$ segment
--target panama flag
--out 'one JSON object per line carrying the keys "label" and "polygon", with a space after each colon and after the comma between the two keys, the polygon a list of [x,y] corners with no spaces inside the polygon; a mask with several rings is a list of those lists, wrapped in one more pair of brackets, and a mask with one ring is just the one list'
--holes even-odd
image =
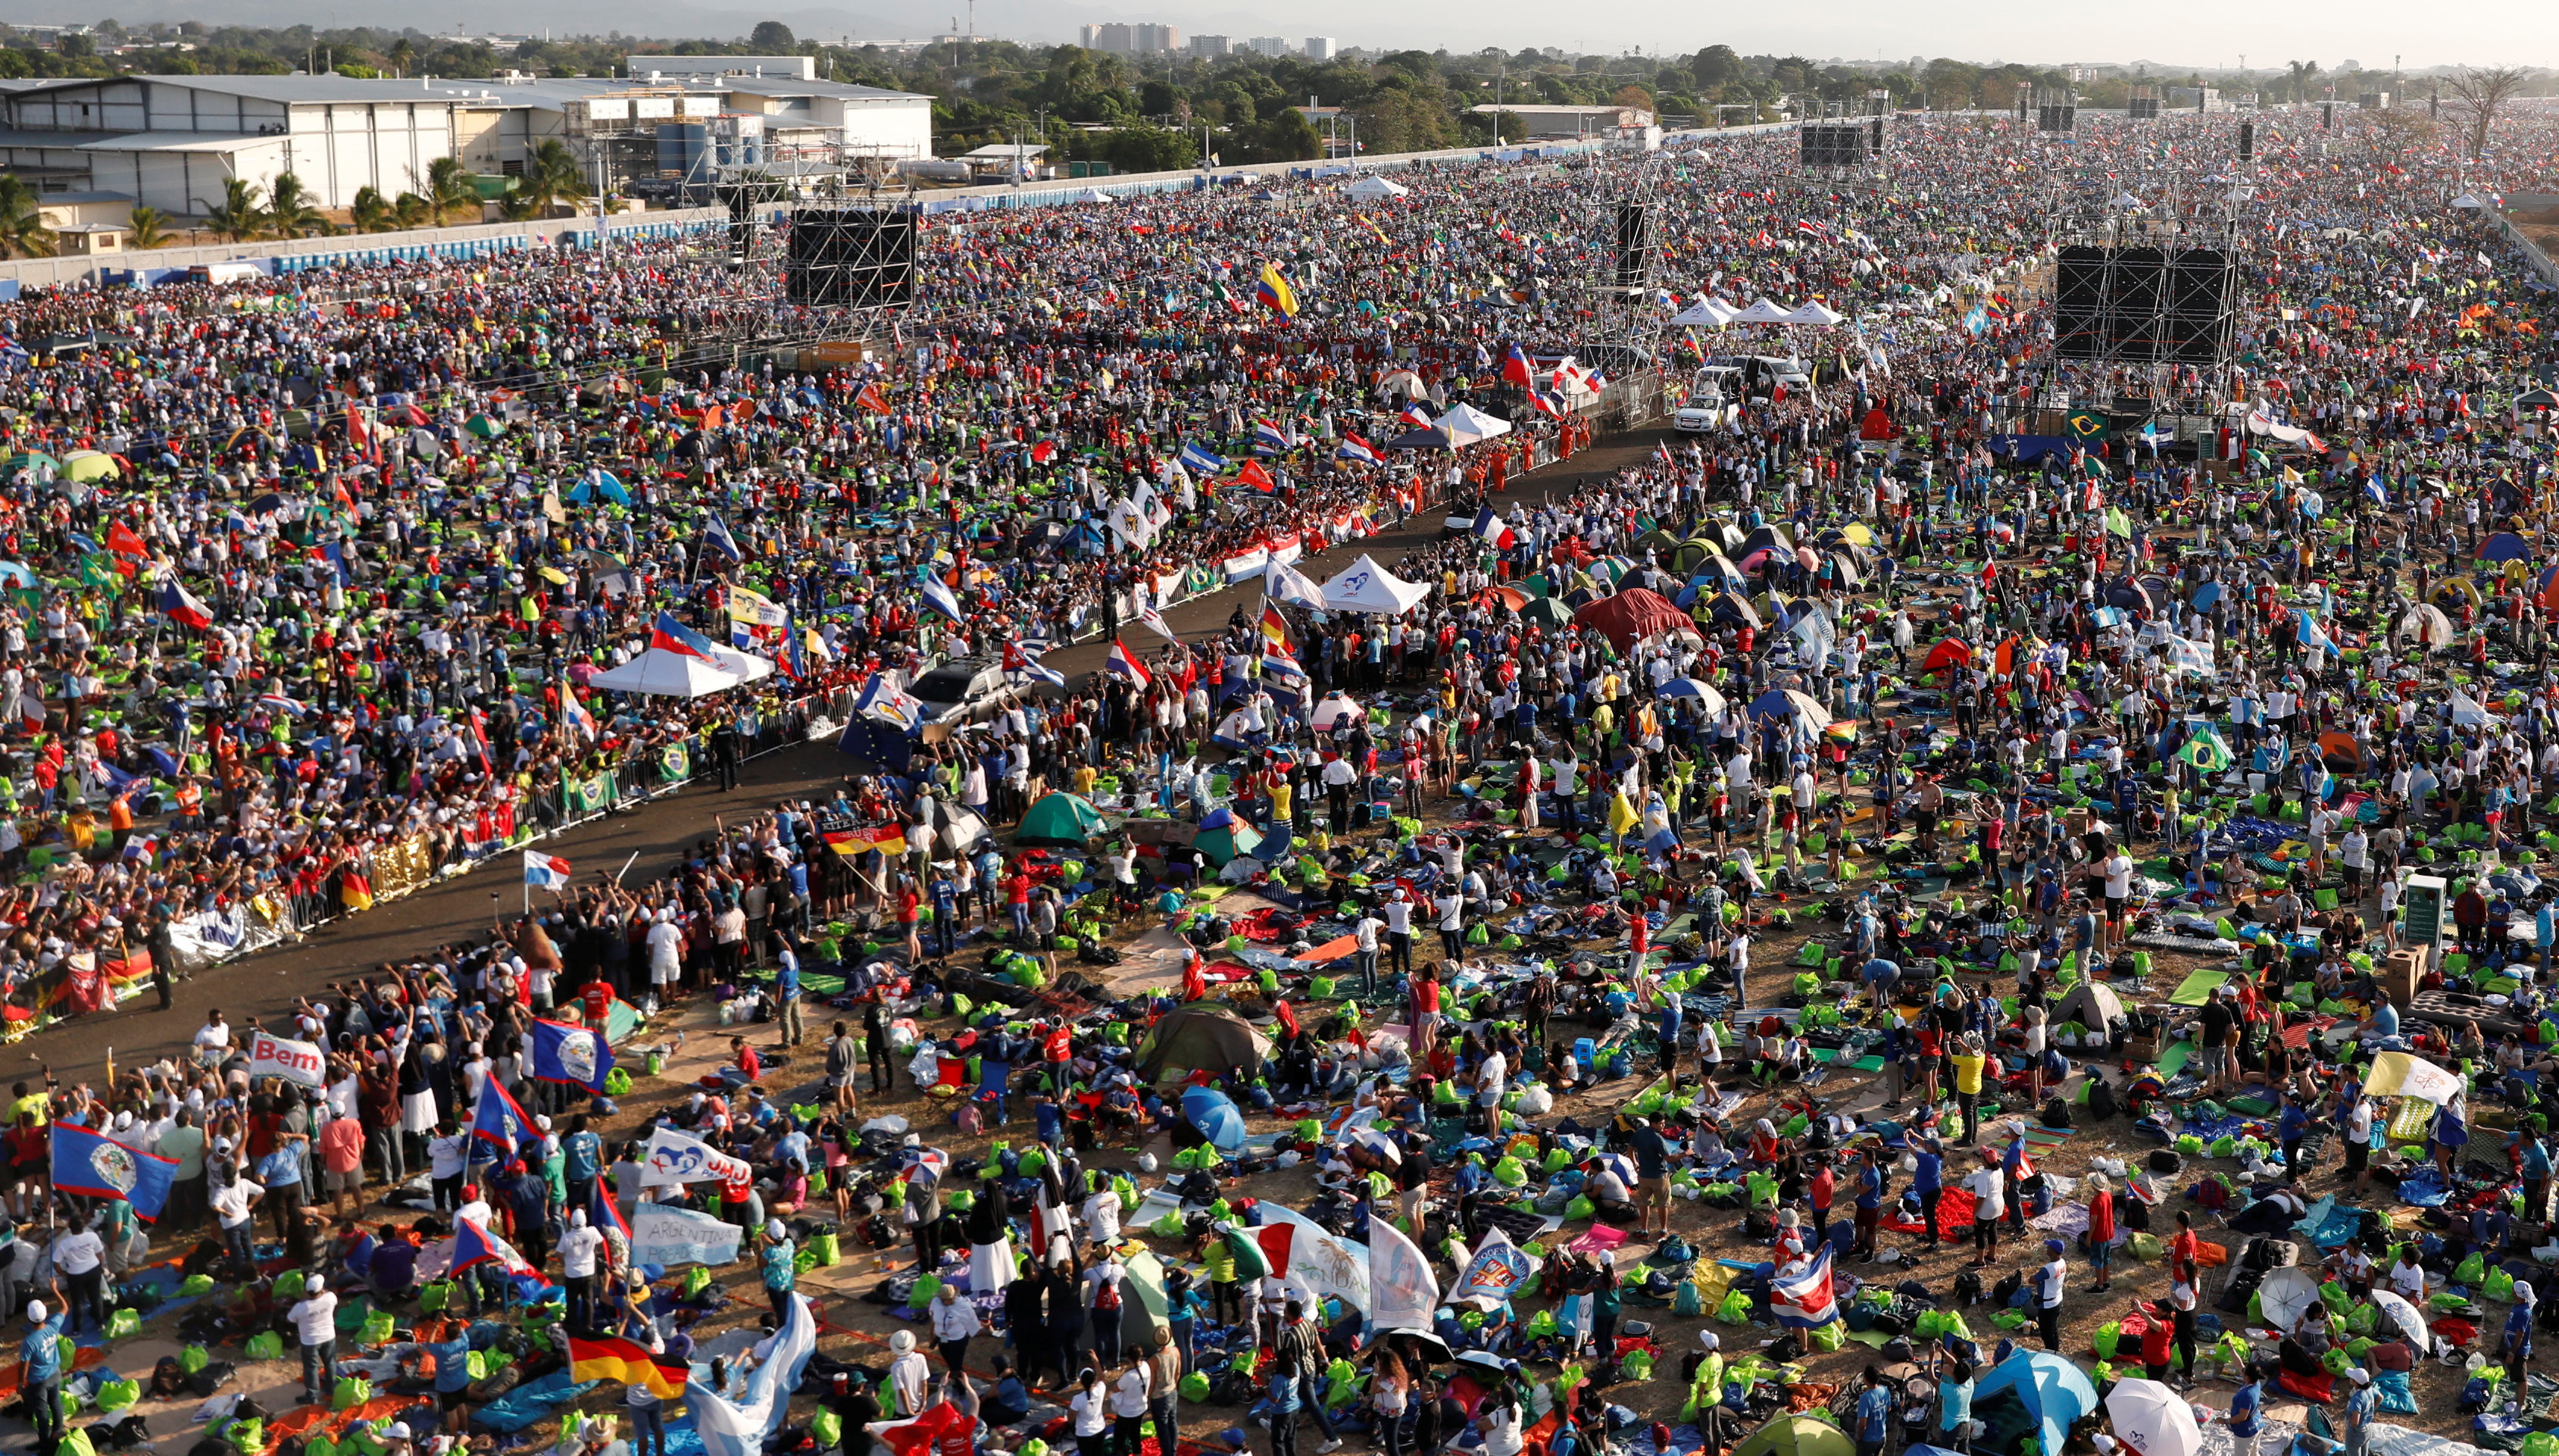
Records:
{"label": "panama flag", "polygon": [[920,591],[927,604],[947,615],[956,623],[966,625],[967,620],[960,603],[951,588],[929,572],[925,572],[920,583]]}
{"label": "panama flag", "polygon": [[1382,458],[1376,448],[1355,433],[1345,430],[1341,434],[1341,442],[1336,452],[1336,458],[1371,463],[1382,463]]}
{"label": "panama flag", "polygon": [[1488,505],[1481,508],[1470,529],[1471,533],[1499,547],[1509,547],[1515,543],[1515,535],[1498,513]]}
{"label": "panama flag", "polygon": [[570,862],[564,858],[528,850],[524,853],[525,882],[527,886],[557,891],[565,887],[571,878]]}
{"label": "panama flag", "polygon": [[512,1155],[522,1139],[533,1133],[534,1122],[494,1078],[485,1082],[476,1107],[471,1131],[475,1138],[486,1141]]}
{"label": "panama flag", "polygon": [[1771,1279],[1771,1309],[1780,1324],[1798,1328],[1811,1328],[1826,1325],[1838,1319],[1830,1245],[1825,1244],[1819,1256],[1797,1274],[1779,1274]]}
{"label": "panama flag", "polygon": [[1129,680],[1141,689],[1151,684],[1151,675],[1136,655],[1126,648],[1125,644],[1115,639],[1107,660],[1107,671]]}
{"label": "panama flag", "polygon": [[496,1263],[511,1275],[537,1272],[510,1245],[471,1219],[457,1220],[457,1232],[450,1241],[451,1251],[448,1275],[485,1263]]}
{"label": "panama flag", "polygon": [[656,649],[716,662],[718,650],[708,639],[684,626],[669,612],[662,611],[653,623],[650,647]]}
{"label": "panama flag", "polygon": [[163,614],[192,629],[203,630],[211,626],[213,618],[209,609],[174,580],[165,585],[159,605]]}
{"label": "panama flag", "polygon": [[130,1203],[138,1217],[152,1222],[161,1214],[175,1179],[176,1160],[129,1149],[93,1131],[57,1121],[50,1126],[51,1181],[59,1191]]}

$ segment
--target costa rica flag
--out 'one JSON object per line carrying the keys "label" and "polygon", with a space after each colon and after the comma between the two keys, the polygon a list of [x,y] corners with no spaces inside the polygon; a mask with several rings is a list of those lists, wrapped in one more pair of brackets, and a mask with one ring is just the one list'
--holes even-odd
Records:
{"label": "costa rica flag", "polygon": [[707,660],[716,660],[716,648],[708,639],[684,626],[670,613],[662,610],[652,626],[651,648]]}
{"label": "costa rica flag", "polygon": [[1771,1279],[1771,1310],[1781,1324],[1798,1329],[1824,1326],[1838,1319],[1830,1246],[1826,1242],[1816,1260],[1793,1275],[1780,1274]]}

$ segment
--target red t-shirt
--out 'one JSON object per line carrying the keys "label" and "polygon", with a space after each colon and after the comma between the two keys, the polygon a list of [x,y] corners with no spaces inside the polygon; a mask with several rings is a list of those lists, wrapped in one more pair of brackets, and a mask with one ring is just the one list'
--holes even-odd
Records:
{"label": "red t-shirt", "polygon": [[613,996],[610,984],[601,980],[594,980],[587,983],[581,993],[585,1018],[591,1026],[602,1027],[607,1019]]}

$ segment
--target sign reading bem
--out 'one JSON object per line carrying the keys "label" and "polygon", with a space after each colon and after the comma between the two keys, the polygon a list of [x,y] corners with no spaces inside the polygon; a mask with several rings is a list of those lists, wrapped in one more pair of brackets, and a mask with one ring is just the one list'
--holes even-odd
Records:
{"label": "sign reading bem", "polygon": [[251,1038],[247,1072],[252,1082],[261,1077],[274,1077],[315,1089],[324,1087],[326,1060],[319,1047],[313,1044],[285,1039],[258,1032]]}

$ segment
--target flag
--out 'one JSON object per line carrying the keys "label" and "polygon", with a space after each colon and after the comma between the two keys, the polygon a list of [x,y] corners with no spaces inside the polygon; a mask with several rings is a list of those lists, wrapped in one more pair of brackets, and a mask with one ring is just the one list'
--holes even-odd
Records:
{"label": "flag", "polygon": [[298,717],[308,716],[310,710],[309,705],[284,693],[270,692],[260,694],[257,700],[259,705]]}
{"label": "flag", "polygon": [[1223,473],[1227,466],[1227,460],[1195,443],[1186,443],[1179,452],[1178,463],[1192,473],[1212,476]]}
{"label": "flag", "polygon": [[562,707],[561,716],[566,725],[581,732],[591,740],[600,739],[600,732],[595,718],[576,695],[573,687],[563,679],[560,689]]}
{"label": "flag", "polygon": [[877,382],[873,381],[864,385],[855,398],[856,406],[871,413],[886,415],[892,411],[884,393]]}
{"label": "flag", "polygon": [[662,1124],[655,1129],[642,1155],[643,1187],[743,1180],[751,1176],[751,1166],[743,1160],[721,1152],[700,1139]]}
{"label": "flag", "polygon": [[650,648],[716,662],[719,650],[708,639],[684,626],[669,612],[661,611],[653,624]]}
{"label": "flag", "polygon": [[1353,432],[1344,429],[1341,435],[1341,442],[1336,451],[1336,458],[1371,463],[1382,463],[1382,457],[1375,447]]}
{"label": "flag", "polygon": [[571,878],[570,861],[561,857],[527,850],[524,852],[524,878],[527,886],[555,891],[564,888]]}
{"label": "flag", "polygon": [[966,625],[967,618],[957,597],[950,587],[929,571],[923,571],[919,585],[920,593],[928,605],[948,616],[957,624]]}
{"label": "flag", "polygon": [[130,1203],[138,1217],[154,1222],[164,1208],[175,1179],[176,1160],[130,1149],[90,1130],[57,1121],[50,1125],[51,1174],[54,1187],[62,1192]]}
{"label": "flag", "polygon": [[703,1379],[689,1379],[683,1393],[705,1456],[760,1456],[788,1416],[790,1397],[799,1385],[817,1346],[817,1328],[809,1298],[795,1293],[788,1297],[783,1323],[771,1340],[766,1355],[749,1376],[743,1399],[733,1401]]}
{"label": "flag", "polygon": [[667,1401],[681,1398],[683,1383],[689,1379],[689,1363],[653,1353],[635,1342],[614,1337],[587,1339],[571,1336],[568,1341],[572,1379],[580,1383],[607,1380],[647,1388]]}
{"label": "flag", "polygon": [[1136,620],[1169,642],[1178,644],[1181,640],[1158,610],[1150,606],[1136,614]]}
{"label": "flag", "polygon": [[923,704],[891,682],[887,674],[874,672],[853,706],[857,715],[910,732],[922,726]]}
{"label": "flag", "polygon": [[509,1274],[527,1274],[538,1272],[508,1243],[473,1220],[458,1219],[455,1234],[450,1240],[450,1261],[446,1270],[447,1277],[483,1263],[496,1263]]}
{"label": "flag", "polygon": [[1291,319],[1297,314],[1299,306],[1294,292],[1272,263],[1265,263],[1257,290],[1257,298],[1263,305]]}
{"label": "flag", "polygon": [[1003,648],[1002,660],[1003,670],[1009,675],[1020,675],[1061,687],[1066,684],[1063,674],[1045,665],[1036,655],[1017,641],[1008,641]]}
{"label": "flag", "polygon": [[1314,610],[1323,610],[1324,604],[1320,589],[1304,574],[1285,563],[1271,561],[1264,571],[1266,597],[1283,604]]}
{"label": "flag", "polygon": [[1141,689],[1151,684],[1152,676],[1134,654],[1130,653],[1121,641],[1115,639],[1107,660],[1107,671],[1129,680]]}
{"label": "flag", "polygon": [[589,1224],[601,1230],[619,1231],[627,1248],[633,1238],[632,1227],[622,1214],[614,1200],[609,1179],[598,1178],[594,1183],[590,1199]]}
{"label": "flag", "polygon": [[945,1399],[913,1417],[870,1426],[867,1431],[890,1456],[930,1456],[947,1448],[954,1450],[973,1449],[978,1420]]}
{"label": "flag", "polygon": [[2067,427],[2072,438],[2082,441],[2093,440],[2103,435],[2106,429],[2106,422],[2104,417],[2088,411],[2079,411],[2067,416]]}
{"label": "flag", "polygon": [[159,606],[162,613],[188,628],[201,631],[210,627],[213,621],[211,611],[173,579],[164,586]]}
{"label": "flag", "polygon": [[705,545],[723,554],[733,561],[743,561],[743,552],[720,516],[714,514],[709,517],[703,535]]}
{"label": "flag", "polygon": [[149,546],[122,519],[111,522],[106,539],[106,546],[110,552],[121,555],[146,556],[150,555]]}
{"label": "flag", "polygon": [[1831,1248],[1826,1242],[1817,1258],[1808,1267],[1792,1275],[1780,1274],[1770,1279],[1770,1308],[1780,1324],[1796,1328],[1812,1328],[1830,1324],[1839,1318],[1834,1289]]}
{"label": "flag", "polygon": [[1255,423],[1255,444],[1257,451],[1275,454],[1284,453],[1294,447],[1294,442],[1288,432],[1268,419],[1257,419]]}
{"label": "flag", "polygon": [[840,855],[848,858],[875,851],[891,857],[903,855],[907,849],[902,825],[888,824],[861,828],[823,831],[822,836],[830,848]]}
{"label": "flag", "polygon": [[614,1067],[614,1057],[603,1035],[596,1029],[535,1018],[532,1024],[532,1075],[539,1081],[583,1087],[600,1096],[605,1092],[605,1079]]}
{"label": "flag", "polygon": [[1262,634],[1273,650],[1282,655],[1293,656],[1285,622],[1276,606],[1267,599],[1261,623]]}
{"label": "flag", "polygon": [[515,1152],[520,1141],[533,1132],[534,1124],[495,1078],[484,1081],[481,1094],[475,1108],[471,1131],[473,1137],[490,1143],[510,1155]]}
{"label": "flag", "polygon": [[1247,461],[1239,470],[1235,478],[1236,483],[1247,486],[1262,494],[1270,494],[1277,490],[1277,482],[1258,461]]}
{"label": "flag", "polygon": [[1373,1326],[1381,1332],[1393,1330],[1430,1331],[1432,1326],[1431,1315],[1439,1303],[1439,1288],[1427,1255],[1409,1238],[1381,1217],[1371,1219],[1368,1241],[1369,1282],[1374,1303],[1369,1312]]}
{"label": "flag", "polygon": [[760,628],[776,629],[786,627],[790,619],[790,608],[742,586],[728,588],[726,612],[732,622]]}
{"label": "flag", "polygon": [[1404,422],[1419,428],[1428,428],[1435,424],[1430,412],[1417,402],[1407,404],[1398,417]]}
{"label": "flag", "polygon": [[1487,1230],[1484,1241],[1465,1268],[1449,1299],[1451,1303],[1468,1302],[1487,1308],[1506,1302],[1535,1272],[1535,1263],[1497,1228]]}
{"label": "flag", "polygon": [[1517,384],[1523,388],[1532,388],[1534,380],[1533,366],[1528,356],[1518,344],[1512,344],[1506,351],[1500,375],[1504,381]]}
{"label": "flag", "polygon": [[1470,529],[1471,533],[1499,547],[1508,547],[1516,543],[1515,534],[1490,505],[1481,508]]}
{"label": "flag", "polygon": [[2218,733],[2207,727],[2188,740],[2178,752],[2178,759],[2202,773],[2211,774],[2226,771],[2234,761],[2234,755]]}

